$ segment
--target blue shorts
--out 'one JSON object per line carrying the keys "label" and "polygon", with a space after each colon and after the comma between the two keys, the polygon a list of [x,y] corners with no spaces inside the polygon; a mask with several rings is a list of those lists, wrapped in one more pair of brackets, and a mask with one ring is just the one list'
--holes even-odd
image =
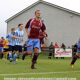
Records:
{"label": "blue shorts", "polygon": [[38,39],[27,39],[27,51],[33,51],[35,49],[33,48],[38,48],[39,50],[40,46],[40,40]]}
{"label": "blue shorts", "polygon": [[80,53],[80,49],[77,48],[77,52]]}
{"label": "blue shorts", "polygon": [[0,47],[0,51],[3,51],[5,49],[2,47]]}

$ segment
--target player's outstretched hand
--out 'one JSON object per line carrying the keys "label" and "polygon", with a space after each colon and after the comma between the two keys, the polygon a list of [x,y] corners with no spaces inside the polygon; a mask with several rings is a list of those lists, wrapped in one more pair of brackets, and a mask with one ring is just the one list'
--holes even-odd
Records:
{"label": "player's outstretched hand", "polygon": [[28,31],[27,36],[30,36],[30,33]]}
{"label": "player's outstretched hand", "polygon": [[45,37],[46,40],[49,38]]}

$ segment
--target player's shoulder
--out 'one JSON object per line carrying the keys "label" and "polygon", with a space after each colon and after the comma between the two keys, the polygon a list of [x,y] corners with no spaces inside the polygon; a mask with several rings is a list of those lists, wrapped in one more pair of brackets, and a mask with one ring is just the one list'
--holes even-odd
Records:
{"label": "player's shoulder", "polygon": [[35,20],[34,19],[34,18],[30,18],[29,21]]}
{"label": "player's shoulder", "polygon": [[18,28],[16,31],[15,29],[15,33],[20,31],[18,30]]}
{"label": "player's shoulder", "polygon": [[44,21],[42,20],[41,21],[44,25]]}
{"label": "player's shoulder", "polygon": [[44,21],[42,20],[40,20],[40,23],[44,24]]}
{"label": "player's shoulder", "polygon": [[10,33],[9,32],[7,36],[10,36],[12,34]]}
{"label": "player's shoulder", "polygon": [[23,33],[24,33],[23,29],[22,32]]}
{"label": "player's shoulder", "polygon": [[40,20],[41,25],[44,26],[44,21],[42,20]]}

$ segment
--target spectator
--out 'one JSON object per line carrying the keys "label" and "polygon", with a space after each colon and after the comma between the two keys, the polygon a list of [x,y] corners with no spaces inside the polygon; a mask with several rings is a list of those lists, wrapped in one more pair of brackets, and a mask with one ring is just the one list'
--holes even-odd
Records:
{"label": "spectator", "polygon": [[[59,48],[59,44],[58,46],[57,41],[54,46],[54,48]],[[55,58],[58,59],[58,57]]]}
{"label": "spectator", "polygon": [[46,49],[43,47],[46,47],[44,43],[41,45],[41,49],[44,50]]}
{"label": "spectator", "polygon": [[70,49],[70,46],[68,46],[68,49]]}
{"label": "spectator", "polygon": [[[66,51],[66,47],[64,43],[62,43],[61,48],[63,48],[64,52]],[[61,57],[61,59],[64,59],[64,57]]]}
{"label": "spectator", "polygon": [[4,44],[3,46],[4,39],[5,38],[1,37],[0,42],[0,56],[1,60],[3,57],[3,53],[4,47],[3,49]]}
{"label": "spectator", "polygon": [[64,52],[66,47],[65,45],[66,44],[62,43],[61,48],[63,48]]}
{"label": "spectator", "polygon": [[51,59],[52,53],[53,55],[54,49],[53,43],[52,41],[49,47],[49,57],[47,58]]}
{"label": "spectator", "polygon": [[44,43],[43,43],[41,47],[46,47]]}
{"label": "spectator", "polygon": [[55,48],[59,48],[59,44],[58,46],[57,41],[54,46]]}

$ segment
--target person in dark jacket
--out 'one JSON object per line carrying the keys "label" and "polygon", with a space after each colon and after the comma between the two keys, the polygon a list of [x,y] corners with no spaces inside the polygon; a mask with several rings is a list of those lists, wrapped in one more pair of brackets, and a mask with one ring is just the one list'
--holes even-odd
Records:
{"label": "person in dark jacket", "polygon": [[[66,51],[66,47],[64,43],[62,43],[61,48],[63,48],[64,52]],[[61,57],[61,59],[64,59],[64,57]]]}
{"label": "person in dark jacket", "polygon": [[52,53],[53,55],[54,49],[53,43],[52,41],[49,47],[49,54],[48,58],[51,59]]}
{"label": "person in dark jacket", "polygon": [[66,47],[64,43],[62,43],[61,48],[63,48],[64,52],[65,51]]}

